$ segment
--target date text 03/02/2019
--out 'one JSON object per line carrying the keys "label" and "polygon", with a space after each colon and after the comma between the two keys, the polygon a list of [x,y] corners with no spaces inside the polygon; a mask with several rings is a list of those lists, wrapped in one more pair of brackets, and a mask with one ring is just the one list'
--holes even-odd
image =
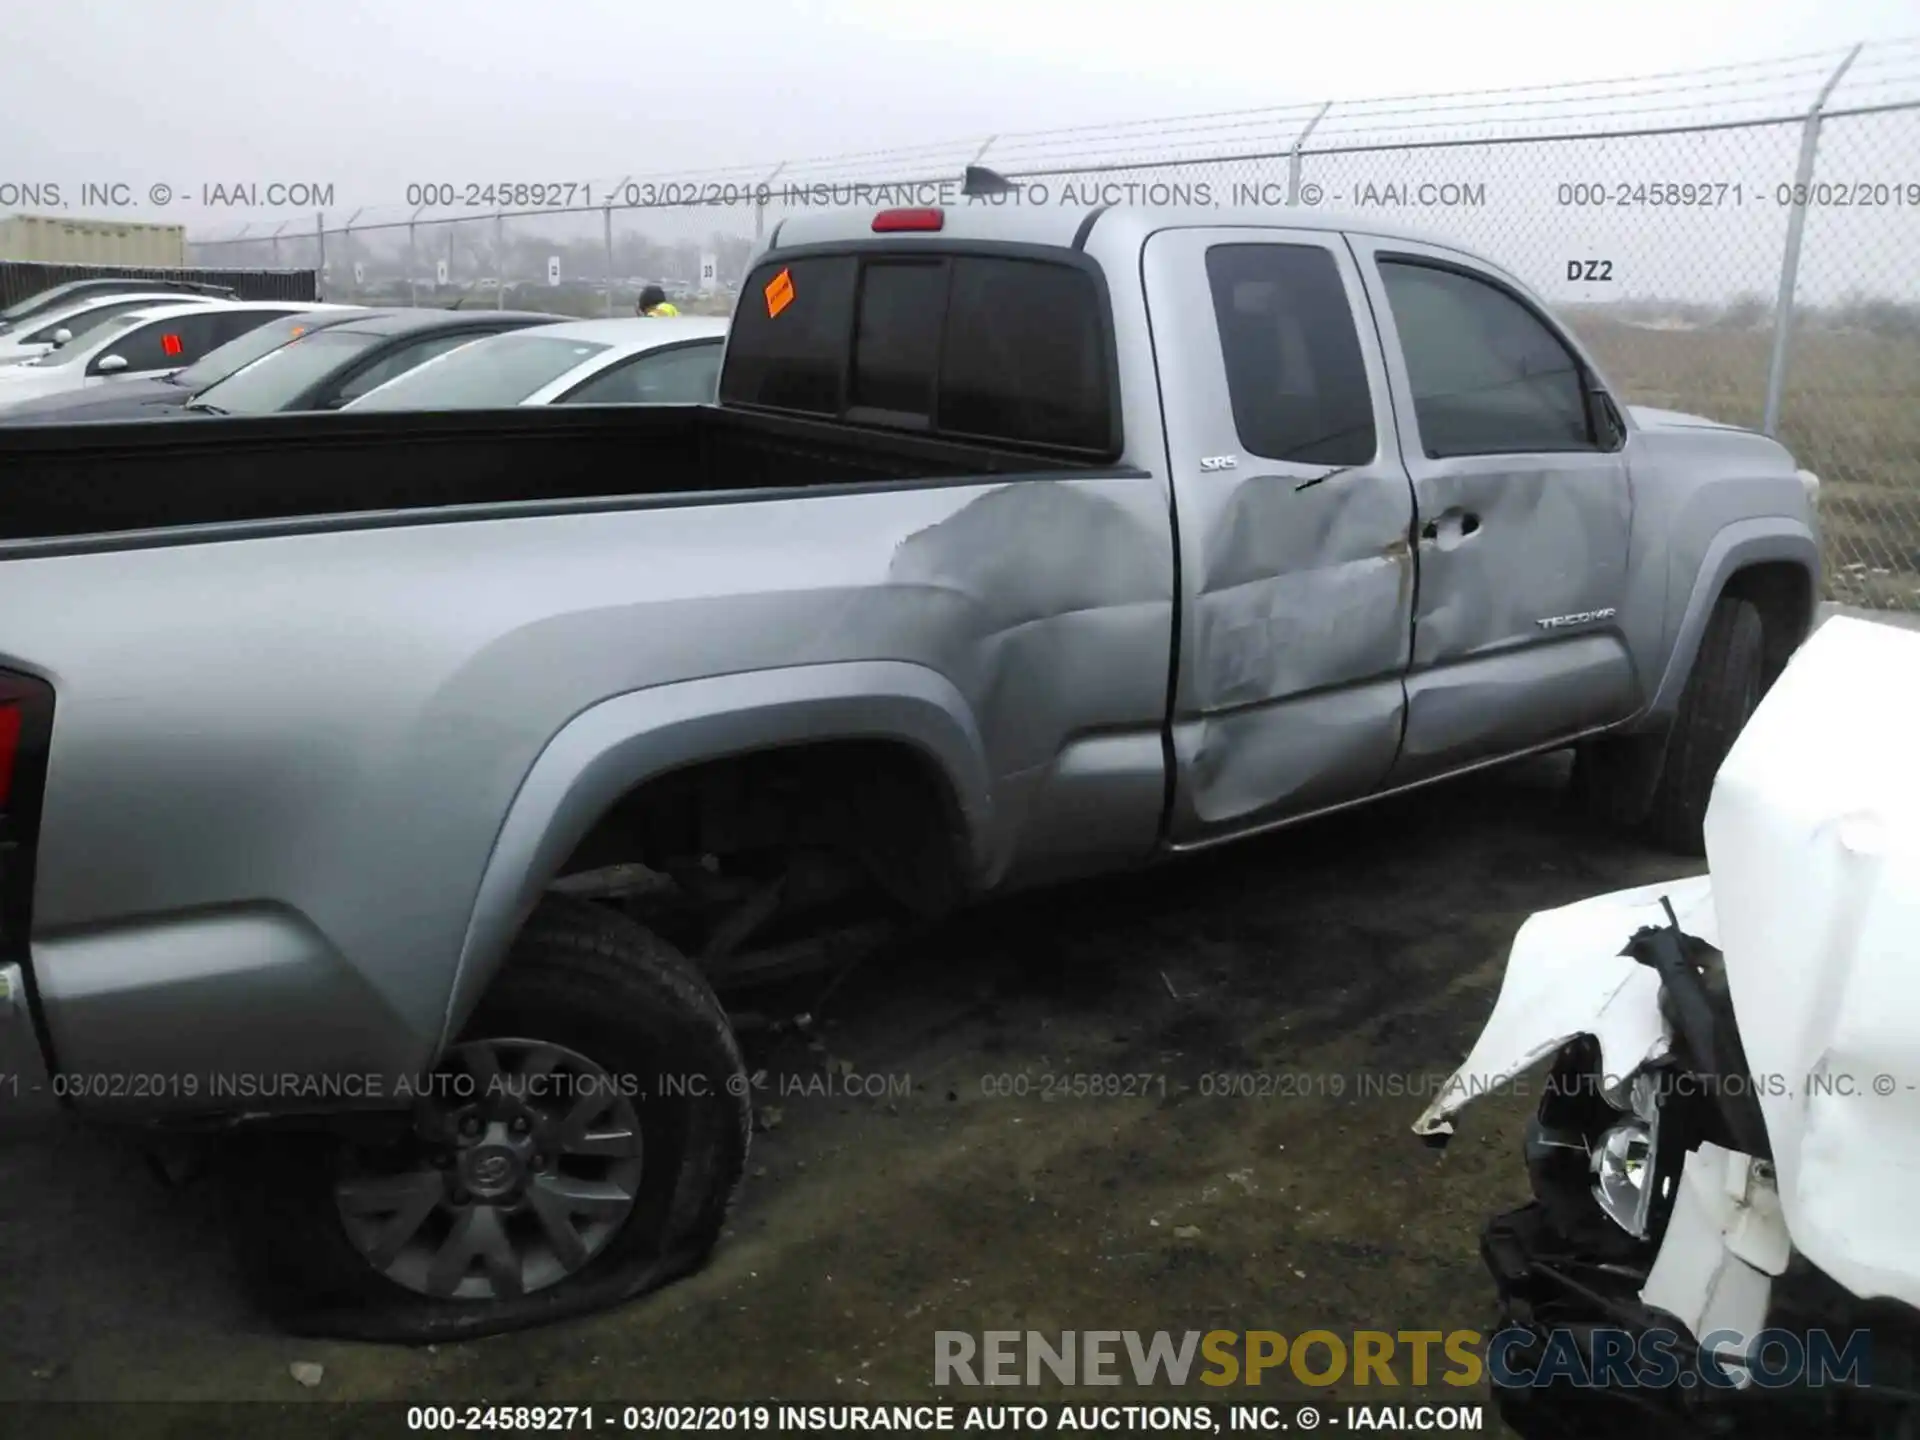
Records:
{"label": "date text 03/02/2019", "polygon": [[1554,186],[1553,201],[1557,208],[1721,209],[1754,206],[1875,209],[1920,208],[1920,180],[1903,179],[1764,184],[1714,179],[1638,181],[1563,181]]}
{"label": "date text 03/02/2019", "polygon": [[1008,1434],[1079,1433],[1186,1433],[1191,1434],[1311,1432],[1328,1425],[1344,1430],[1395,1433],[1422,1431],[1478,1433],[1485,1429],[1485,1406],[1475,1403],[1444,1405],[1348,1405],[1341,1411],[1318,1405],[1082,1404],[1056,1402],[1044,1405],[832,1404],[667,1405],[612,1403],[589,1405],[427,1405],[407,1408],[406,1431],[423,1434],[578,1432],[678,1434],[935,1433],[976,1431]]}

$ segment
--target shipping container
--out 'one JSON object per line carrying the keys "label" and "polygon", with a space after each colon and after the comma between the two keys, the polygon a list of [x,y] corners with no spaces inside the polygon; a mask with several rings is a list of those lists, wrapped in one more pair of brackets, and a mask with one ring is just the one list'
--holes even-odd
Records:
{"label": "shipping container", "polygon": [[38,261],[54,263],[179,268],[186,264],[186,235],[185,226],[36,215],[14,215],[0,219],[0,259]]}

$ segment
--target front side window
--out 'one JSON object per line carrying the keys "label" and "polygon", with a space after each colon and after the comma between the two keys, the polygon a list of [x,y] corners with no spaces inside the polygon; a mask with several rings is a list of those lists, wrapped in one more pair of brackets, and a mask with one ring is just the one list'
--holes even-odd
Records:
{"label": "front side window", "polygon": [[1589,415],[1584,372],[1575,355],[1532,310],[1499,286],[1454,270],[1415,263],[1382,260],[1380,270],[1405,359],[1419,433],[1427,457],[1600,450]]}
{"label": "front side window", "polygon": [[26,363],[33,368],[55,368],[78,364],[99,345],[110,343],[115,336],[126,334],[142,323],[144,315],[137,311],[112,317],[96,326],[86,346],[71,344],[51,350]]}
{"label": "front side window", "polygon": [[56,333],[64,328],[75,339],[94,330],[109,319],[143,308],[151,308],[156,302],[150,299],[125,301],[89,307],[56,319],[22,337],[21,344],[53,344]]}
{"label": "front side window", "polygon": [[1358,333],[1339,269],[1331,253],[1322,247],[1273,243],[1233,244],[1211,246],[1206,262],[1235,427],[1241,446],[1249,453],[1271,459],[1315,464],[1354,465],[1370,462],[1378,451],[1373,405]]}
{"label": "front side window", "polygon": [[[148,321],[99,349],[89,367],[89,374],[136,374],[181,369],[205,355],[217,342],[217,327],[213,313],[206,312]],[[122,370],[102,371],[102,362],[111,356],[121,356],[128,362]]]}
{"label": "front side window", "polygon": [[562,396],[557,403],[570,404],[706,404],[714,401],[723,346],[717,341],[686,345],[641,355],[607,368]]}
{"label": "front side window", "polygon": [[314,330],[289,341],[197,394],[192,406],[217,413],[259,415],[279,412],[296,403],[307,391],[385,341],[381,335],[344,328]]}
{"label": "front side window", "polygon": [[346,379],[332,397],[323,399],[321,403],[329,408],[338,408],[438,356],[486,338],[486,333],[461,332],[455,334],[433,336],[402,345]]}
{"label": "front side window", "polygon": [[[313,316],[305,312],[269,312],[265,321],[238,334],[228,336],[197,363],[173,377],[177,384],[196,392],[217,383],[314,328]],[[221,317],[230,323],[239,317]]]}
{"label": "front side window", "polygon": [[513,406],[610,347],[602,343],[545,336],[536,331],[495,335],[442,356],[430,364],[417,364],[354,405],[355,410],[430,410]]}

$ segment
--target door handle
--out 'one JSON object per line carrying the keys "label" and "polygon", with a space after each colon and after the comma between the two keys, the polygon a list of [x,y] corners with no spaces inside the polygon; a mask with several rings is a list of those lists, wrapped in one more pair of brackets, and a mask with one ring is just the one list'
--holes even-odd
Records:
{"label": "door handle", "polygon": [[1444,531],[1449,538],[1461,538],[1475,534],[1480,527],[1480,518],[1474,513],[1451,513],[1428,521],[1421,531],[1422,540],[1430,542],[1438,541]]}

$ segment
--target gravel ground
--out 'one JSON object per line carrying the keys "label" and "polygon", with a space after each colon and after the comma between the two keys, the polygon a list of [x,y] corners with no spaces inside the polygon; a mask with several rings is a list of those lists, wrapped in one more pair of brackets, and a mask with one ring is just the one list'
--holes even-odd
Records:
{"label": "gravel ground", "polygon": [[[835,991],[807,1033],[762,1033],[750,1048],[771,1084],[742,1203],[710,1267],[661,1294],[589,1320],[431,1351],[295,1341],[269,1331],[246,1304],[227,1255],[216,1196],[200,1185],[170,1191],[109,1137],[73,1130],[0,1149],[0,1399],[383,1399],[565,1403],[584,1399],[906,1401],[956,1398],[931,1384],[936,1330],[1434,1329],[1483,1327],[1493,1301],[1475,1249],[1482,1217],[1525,1196],[1517,1142],[1528,1101],[1503,1095],[1471,1109],[1447,1152],[1427,1151],[1409,1133],[1423,1096],[1463,1055],[1493,1002],[1511,934],[1530,911],[1699,869],[1602,833],[1566,809],[1562,756],[1444,786],[1142,875],[1025,897],[962,917],[931,946],[868,963]],[[1380,1400],[1380,1392],[1311,1392],[1271,1376],[1259,1392],[1162,1391],[1155,1400]],[[1075,1095],[1076,1077],[1137,1076],[1133,1097]],[[1206,1094],[1220,1073],[1262,1077],[1263,1095],[1222,1098]],[[879,1096],[824,1094],[850,1066]],[[304,1391],[289,1367],[322,1365],[320,1384]],[[999,1391],[957,1398],[1054,1398],[1061,1392]],[[1104,1403],[1145,1398],[1124,1387],[1091,1396]]]}

